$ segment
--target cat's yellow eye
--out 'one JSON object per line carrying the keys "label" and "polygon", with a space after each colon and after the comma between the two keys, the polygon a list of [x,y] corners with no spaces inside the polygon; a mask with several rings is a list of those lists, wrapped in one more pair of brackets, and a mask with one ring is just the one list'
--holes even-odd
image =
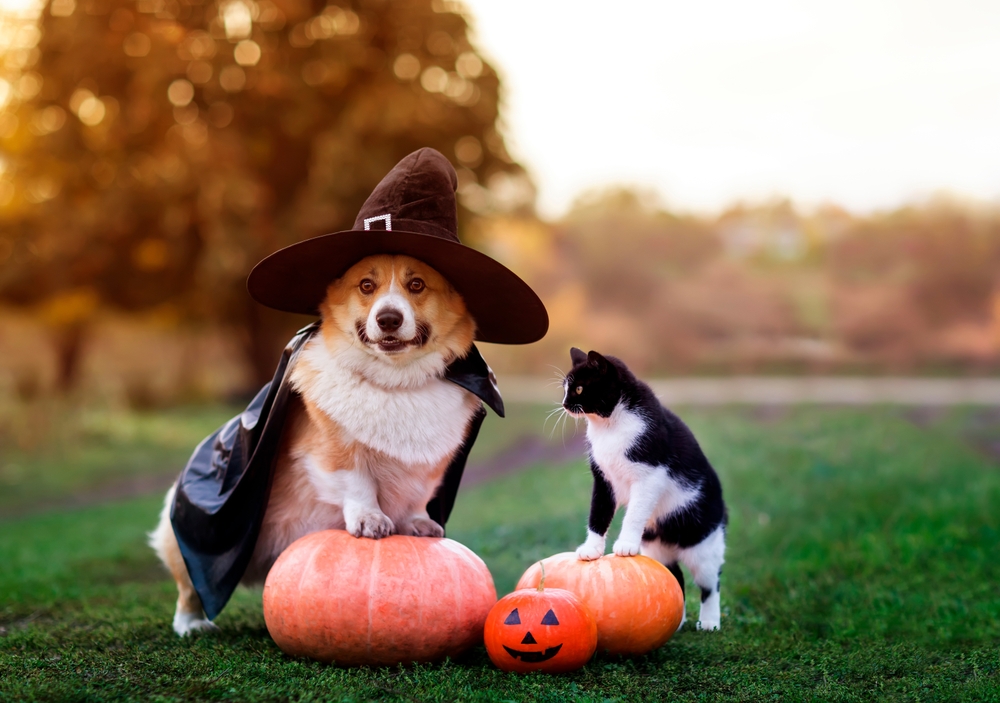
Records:
{"label": "cat's yellow eye", "polygon": [[577,386],[575,389],[575,393],[578,395],[582,394],[583,388],[582,386]]}

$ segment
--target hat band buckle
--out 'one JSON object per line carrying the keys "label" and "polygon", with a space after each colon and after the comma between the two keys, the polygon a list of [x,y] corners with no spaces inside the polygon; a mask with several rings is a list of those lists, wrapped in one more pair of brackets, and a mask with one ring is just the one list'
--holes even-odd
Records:
{"label": "hat band buckle", "polygon": [[392,231],[391,222],[391,214],[383,214],[385,215],[376,216],[364,219],[364,231],[371,231],[371,223],[384,220],[385,222],[385,231]]}

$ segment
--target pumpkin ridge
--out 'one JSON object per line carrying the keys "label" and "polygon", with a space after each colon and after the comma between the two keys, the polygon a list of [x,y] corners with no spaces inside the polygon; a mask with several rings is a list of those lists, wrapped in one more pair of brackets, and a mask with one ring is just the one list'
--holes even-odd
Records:
{"label": "pumpkin ridge", "polygon": [[[417,549],[417,542],[408,542],[409,546],[419,571],[416,583],[424,584],[428,582],[426,578],[426,568],[421,550]],[[425,612],[424,601],[418,600],[417,619],[419,626],[418,630],[421,639],[420,646],[423,647],[426,641]]]}
{"label": "pumpkin ridge", "polygon": [[[316,541],[315,544],[309,544],[311,548],[305,561],[306,567],[300,571],[300,577],[296,585],[296,591],[301,592],[305,584],[308,580],[307,574],[313,570],[314,565],[319,558],[319,553],[323,551],[324,543]],[[300,619],[306,614],[300,611],[305,604],[301,602],[297,604],[296,612],[296,618]],[[298,633],[295,639],[299,639],[300,635]]]}
{"label": "pumpkin ridge", "polygon": [[[368,628],[366,642],[366,648],[368,656],[371,657],[372,651],[373,616],[373,604],[374,600],[373,596],[377,583],[378,568],[380,559],[380,540],[374,540],[372,555],[370,562],[369,584],[368,595],[367,612]],[[365,539],[362,536],[355,539]]]}

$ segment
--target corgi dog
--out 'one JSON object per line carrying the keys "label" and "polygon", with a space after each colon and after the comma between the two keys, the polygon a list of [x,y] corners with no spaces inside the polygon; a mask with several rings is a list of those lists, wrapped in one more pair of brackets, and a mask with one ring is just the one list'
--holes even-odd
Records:
{"label": "corgi dog", "polygon": [[[434,269],[413,257],[377,254],[362,259],[328,287],[321,309],[321,329],[303,348],[289,374],[299,400],[292,404],[284,428],[261,532],[241,584],[260,584],[284,548],[303,535],[326,529],[344,529],[356,537],[379,538],[394,534],[441,537],[444,531],[425,511],[453,457],[461,446],[480,401],[475,395],[442,377],[449,363],[469,353],[477,330],[460,294]],[[158,524],[149,541],[175,579],[179,594],[172,627],[178,635],[216,627],[206,617],[190,579],[169,519],[175,488],[170,489]]]}

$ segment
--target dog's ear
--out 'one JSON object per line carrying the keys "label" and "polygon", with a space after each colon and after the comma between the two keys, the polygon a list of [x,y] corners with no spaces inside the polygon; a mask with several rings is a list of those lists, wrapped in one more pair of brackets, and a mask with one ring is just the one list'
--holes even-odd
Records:
{"label": "dog's ear", "polygon": [[574,366],[577,366],[586,363],[588,359],[588,355],[579,348],[573,347],[570,351],[571,360]]}

